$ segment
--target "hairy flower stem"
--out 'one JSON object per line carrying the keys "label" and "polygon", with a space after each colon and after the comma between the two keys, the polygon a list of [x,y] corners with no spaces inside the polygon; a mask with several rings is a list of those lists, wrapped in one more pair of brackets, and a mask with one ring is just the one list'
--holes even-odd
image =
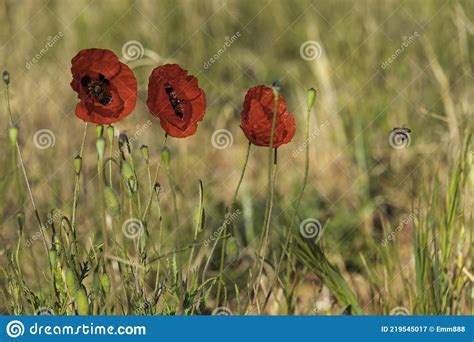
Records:
{"label": "hairy flower stem", "polygon": [[[74,193],[73,198],[73,202],[71,220],[71,225],[74,238],[75,238],[76,234],[76,227],[75,223],[76,219],[76,213],[77,205],[79,197],[80,183],[80,177],[82,168],[81,166],[76,174],[75,179]],[[84,130],[81,144],[79,154],[78,156],[82,164],[84,147],[87,134],[88,123],[86,122],[84,125]]]}
{"label": "hairy flower stem", "polygon": [[227,221],[232,213],[234,205],[244,177],[249,158],[251,147],[251,143],[249,142],[241,174],[230,205],[228,208],[223,224],[221,225],[222,229],[212,248],[208,261],[204,270],[203,277],[205,276],[207,269],[208,264],[212,257],[214,251],[219,241],[223,238],[222,246],[220,262],[220,266],[218,286],[217,291],[217,304],[221,306],[220,299],[221,292],[221,288],[223,281],[223,272],[225,261],[225,256],[227,241],[227,234],[229,222]]}
{"label": "hairy flower stem", "polygon": [[260,282],[263,271],[265,261],[265,257],[268,246],[269,232],[271,221],[271,215],[273,206],[274,192],[274,188],[276,176],[277,160],[277,148],[273,149],[273,144],[278,110],[279,94],[279,87],[273,87],[274,95],[274,109],[271,132],[270,139],[270,143],[268,149],[268,192],[267,196],[265,217],[263,227],[262,236],[259,249],[257,256],[257,262],[258,272],[253,285],[254,291],[254,300],[257,301],[258,294],[260,286]]}

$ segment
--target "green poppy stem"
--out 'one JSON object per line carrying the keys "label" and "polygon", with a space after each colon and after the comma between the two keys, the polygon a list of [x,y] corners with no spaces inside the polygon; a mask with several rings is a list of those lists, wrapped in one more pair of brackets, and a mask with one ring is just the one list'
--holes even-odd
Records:
{"label": "green poppy stem", "polygon": [[273,207],[274,191],[276,177],[277,159],[277,148],[273,149],[275,131],[279,100],[279,87],[275,86],[273,87],[274,97],[274,109],[270,139],[268,150],[268,191],[267,196],[265,217],[258,255],[257,254],[258,262],[257,260],[258,272],[253,285],[254,291],[254,300],[257,301],[258,294],[260,286],[260,282],[263,271],[266,252],[267,252],[269,236],[269,230],[271,222],[271,215]]}

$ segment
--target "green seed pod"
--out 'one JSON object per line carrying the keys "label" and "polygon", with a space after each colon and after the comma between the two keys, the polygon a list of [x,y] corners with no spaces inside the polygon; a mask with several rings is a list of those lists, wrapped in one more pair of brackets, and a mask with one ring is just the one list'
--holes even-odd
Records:
{"label": "green seed pod", "polygon": [[17,126],[10,126],[8,130],[9,139],[12,146],[15,146],[17,142],[17,138],[18,136],[19,130]]}
{"label": "green seed pod", "polygon": [[76,175],[79,175],[81,171],[82,165],[82,158],[78,155],[77,155],[74,160],[74,168]]}
{"label": "green seed pod", "polygon": [[18,213],[17,211],[17,220],[19,228],[20,234],[21,235],[23,231],[25,219],[25,215],[23,211],[19,211]]}
{"label": "green seed pod", "polygon": [[144,145],[143,144],[140,148],[141,153],[146,162],[148,162],[149,158],[149,151],[148,146]]}
{"label": "green seed pod", "polygon": [[111,213],[115,214],[119,214],[120,212],[120,203],[115,193],[111,187],[110,186],[106,186],[104,190],[105,203],[107,208]]}
{"label": "green seed pod", "polygon": [[96,134],[97,138],[99,138],[103,136],[104,128],[104,126],[100,124],[98,125],[96,125]]}
{"label": "green seed pod", "polygon": [[316,91],[314,88],[309,88],[307,91],[307,108],[309,112],[313,107],[315,100],[317,92]]}
{"label": "green seed pod", "polygon": [[8,86],[10,83],[10,75],[8,71],[4,71],[3,74],[3,79],[4,83]]}
{"label": "green seed pod", "polygon": [[111,285],[110,280],[107,274],[105,273],[103,273],[100,278],[100,281],[103,289],[106,295],[110,293]]}
{"label": "green seed pod", "polygon": [[236,262],[239,258],[239,252],[240,254],[239,245],[236,238],[234,237],[229,237],[226,246],[226,259],[228,263],[232,263]]}
{"label": "green seed pod", "polygon": [[75,295],[76,291],[76,278],[74,273],[71,269],[67,268],[65,272],[65,277],[66,283],[68,290],[70,296],[72,297]]}
{"label": "green seed pod", "polygon": [[101,159],[102,159],[104,154],[105,146],[105,141],[103,137],[98,137],[96,143],[97,152],[100,160]]}
{"label": "green seed pod", "polygon": [[88,301],[87,294],[84,288],[81,286],[76,293],[76,300],[77,310],[79,315],[88,315],[89,311],[89,305]]}
{"label": "green seed pod", "polygon": [[122,161],[121,168],[121,173],[125,180],[127,180],[132,177],[134,177],[134,172],[132,167],[128,161]]}
{"label": "green seed pod", "polygon": [[112,146],[113,143],[114,137],[114,129],[113,125],[108,125],[107,128],[107,133],[109,141],[109,142]]}

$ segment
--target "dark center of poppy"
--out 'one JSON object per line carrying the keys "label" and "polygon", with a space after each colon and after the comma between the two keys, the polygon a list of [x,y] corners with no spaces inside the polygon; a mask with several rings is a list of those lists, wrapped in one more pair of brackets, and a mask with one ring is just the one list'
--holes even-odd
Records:
{"label": "dark center of poppy", "polygon": [[167,85],[169,86],[165,86],[165,90],[168,95],[171,104],[173,108],[175,113],[178,117],[182,119],[184,115],[183,109],[182,106],[182,100],[179,99],[176,94],[174,90],[171,86]]}
{"label": "dark center of poppy", "polygon": [[81,84],[87,91],[88,95],[98,101],[103,105],[109,105],[112,101],[112,95],[109,89],[110,82],[103,74],[99,74],[98,79],[93,80],[88,76],[83,76],[81,79]]}

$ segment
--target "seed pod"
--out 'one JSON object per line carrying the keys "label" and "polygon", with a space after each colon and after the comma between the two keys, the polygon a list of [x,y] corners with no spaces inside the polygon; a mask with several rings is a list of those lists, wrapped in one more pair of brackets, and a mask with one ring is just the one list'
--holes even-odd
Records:
{"label": "seed pod", "polygon": [[77,290],[76,295],[76,300],[77,310],[79,315],[88,315],[89,311],[89,305],[86,291],[82,286]]}
{"label": "seed pod", "polygon": [[103,136],[103,133],[104,129],[103,125],[99,124],[100,125],[96,125],[96,134],[97,138],[99,138]]}
{"label": "seed pod", "polygon": [[309,88],[307,91],[307,105],[308,111],[311,110],[314,104],[317,92],[316,91],[314,88]]}
{"label": "seed pod", "polygon": [[10,126],[8,130],[9,139],[12,146],[15,146],[17,142],[17,138],[18,136],[19,130],[17,126]]}
{"label": "seed pod", "polygon": [[74,160],[74,168],[76,175],[79,175],[81,171],[82,165],[82,158],[78,155],[77,155]]}
{"label": "seed pod", "polygon": [[4,71],[3,74],[3,79],[4,83],[8,86],[10,83],[10,75],[8,71]]}

